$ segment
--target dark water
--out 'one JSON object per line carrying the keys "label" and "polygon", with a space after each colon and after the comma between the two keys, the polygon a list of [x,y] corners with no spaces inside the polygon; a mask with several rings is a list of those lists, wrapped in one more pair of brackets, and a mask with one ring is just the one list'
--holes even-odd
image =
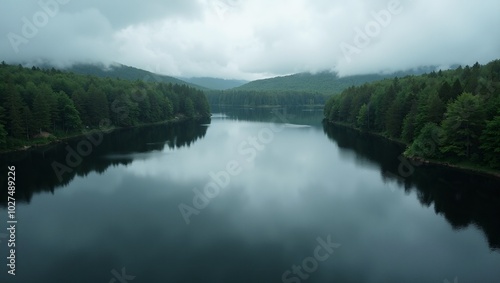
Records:
{"label": "dark water", "polygon": [[[4,184],[2,190],[0,226],[0,282],[326,282],[500,282],[500,181],[491,178],[430,166],[412,166],[399,173],[401,146],[344,128],[321,124],[321,112],[293,111],[273,113],[269,110],[233,110],[223,117],[215,115],[211,120],[118,131],[106,135],[88,150],[80,139],[60,145],[1,157],[2,184],[7,183],[7,165],[16,165],[16,276],[7,275],[7,194]],[[87,154],[67,160],[70,150]],[[56,175],[53,164],[65,169]]]}

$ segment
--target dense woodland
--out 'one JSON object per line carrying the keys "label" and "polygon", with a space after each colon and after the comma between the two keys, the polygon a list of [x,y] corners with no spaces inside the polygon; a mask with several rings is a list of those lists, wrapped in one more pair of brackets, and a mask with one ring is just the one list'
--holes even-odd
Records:
{"label": "dense woodland", "polygon": [[309,73],[300,73],[291,75],[253,81],[232,90],[240,91],[254,91],[265,92],[288,91],[315,93],[320,93],[328,95],[337,94],[352,86],[358,86],[370,82],[391,78],[398,76],[417,75],[432,71],[427,67],[425,68],[418,68],[413,70],[402,72],[383,74],[372,74],[358,75],[339,77],[336,73],[328,72],[321,72],[313,74]]}
{"label": "dense woodland", "polygon": [[402,76],[425,73],[423,72],[429,68],[421,68],[413,70],[388,74],[376,74],[360,75],[341,77],[334,73],[328,72],[320,72],[315,74],[307,73],[302,73],[291,75],[253,81],[236,88],[223,91],[206,91],[207,96],[209,101],[212,106],[233,107],[251,107],[284,106],[292,107],[299,106],[323,106],[331,95],[338,94],[349,87],[363,85],[364,83],[376,81],[397,76]]}
{"label": "dense woodland", "polygon": [[328,98],[328,96],[324,94],[299,91],[254,91],[232,90],[227,90],[225,91],[207,91],[206,94],[208,100],[211,106],[232,107],[256,107],[279,106],[323,106]]}
{"label": "dense woodland", "polygon": [[400,140],[408,144],[408,148],[405,153],[408,156],[455,163],[481,165],[500,169],[500,59],[483,66],[477,64],[453,70],[434,72],[424,75],[390,79],[349,88],[328,100],[325,106],[325,115],[328,121],[344,124],[364,130],[381,134],[390,138]]}
{"label": "dense woodland", "polygon": [[58,71],[54,69],[43,70],[36,67],[28,68],[8,65],[3,62],[0,66],[0,149],[9,149],[18,147],[40,139],[55,139],[59,137],[80,133],[84,130],[98,129],[104,127],[129,127],[141,124],[155,123],[170,120],[176,117],[205,117],[210,115],[209,105],[203,91],[183,85],[148,82],[138,80],[134,81],[79,75],[72,73]]}
{"label": "dense woodland", "polygon": [[[120,64],[114,64],[107,66],[103,64],[76,64],[64,70],[65,71],[72,72],[77,74],[90,75],[105,78],[117,78],[135,81],[135,80],[139,80],[147,82],[170,83],[172,84],[185,85],[202,90],[208,90],[207,88],[169,76],[156,74],[140,69]],[[53,66],[48,65],[43,67],[50,69]]]}

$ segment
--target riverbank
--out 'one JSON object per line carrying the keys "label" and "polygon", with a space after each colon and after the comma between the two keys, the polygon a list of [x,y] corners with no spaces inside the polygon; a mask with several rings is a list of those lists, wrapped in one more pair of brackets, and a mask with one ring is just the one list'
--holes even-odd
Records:
{"label": "riverbank", "polygon": [[[421,166],[440,166],[454,169],[469,173],[492,176],[493,177],[500,178],[500,171],[496,170],[492,168],[486,167],[480,164],[476,164],[469,162],[461,162],[455,163],[451,161],[447,160],[439,160],[427,159],[419,157],[415,157],[409,156],[404,153],[402,155],[410,160],[418,162],[422,164]],[[351,125],[344,123],[329,121],[325,119],[324,122],[330,124],[347,128],[358,131],[358,132],[365,133],[388,140],[397,143],[406,147],[410,145],[401,140],[396,139],[387,137],[380,133],[370,131],[362,130]]]}
{"label": "riverbank", "polygon": [[3,150],[0,150],[0,154],[3,154],[15,152],[26,151],[34,148],[38,148],[60,143],[73,139],[75,139],[101,132],[106,133],[112,132],[116,130],[136,128],[150,126],[182,122],[191,119],[197,119],[210,118],[208,117],[196,117],[190,118],[180,115],[168,120],[152,123],[147,123],[139,124],[128,127],[115,127],[115,126],[104,128],[85,130],[81,132],[74,133],[70,133],[66,135],[62,135],[56,136],[52,134],[46,135],[46,137],[38,137],[31,140],[25,141],[19,141],[20,144],[16,147]]}

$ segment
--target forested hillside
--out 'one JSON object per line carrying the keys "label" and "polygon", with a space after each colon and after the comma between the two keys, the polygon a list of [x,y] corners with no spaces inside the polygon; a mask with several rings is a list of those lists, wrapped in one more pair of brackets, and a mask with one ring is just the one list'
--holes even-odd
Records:
{"label": "forested hillside", "polygon": [[117,64],[106,66],[102,64],[75,64],[64,71],[73,72],[77,74],[90,75],[105,78],[117,78],[135,81],[138,80],[149,82],[167,83],[183,85],[184,84],[197,89],[205,90],[208,89],[194,83],[188,82],[169,76],[156,74],[140,69],[128,66]]}
{"label": "forested hillside", "polygon": [[205,77],[195,77],[193,78],[178,78],[180,79],[187,82],[213,90],[224,90],[238,87],[248,83],[248,81],[240,80],[228,79],[224,79]]}
{"label": "forested hillside", "polygon": [[203,92],[185,85],[158,83],[149,83],[142,81],[134,81],[78,75],[54,70],[44,70],[34,67],[30,69],[19,66],[11,66],[3,62],[0,66],[0,149],[9,149],[32,143],[38,139],[53,139],[87,130],[105,127],[127,127],[170,120],[177,116],[187,117],[210,116],[209,105]]}
{"label": "forested hillside", "polygon": [[327,95],[319,93],[314,93],[302,91],[248,91],[229,90],[225,91],[207,91],[206,93],[209,103],[214,106],[237,107],[257,107],[280,106],[320,106],[324,105],[328,97]]}
{"label": "forested hillside", "polygon": [[308,73],[302,73],[272,78],[253,81],[234,89],[234,90],[249,91],[294,91],[326,94],[330,95],[339,93],[351,86],[358,86],[366,83],[393,77],[419,74],[436,69],[435,67],[427,67],[408,71],[386,74],[373,74],[359,75],[340,77],[337,74],[329,72],[322,72],[314,74]]}
{"label": "forested hillside", "polygon": [[460,67],[454,70],[434,72],[424,75],[390,79],[349,88],[340,94],[329,99],[325,106],[325,115],[328,121],[345,124],[364,130],[383,134],[387,137],[404,141],[409,145],[406,152],[407,156],[464,164],[480,164],[494,168],[500,168],[500,59],[483,66],[479,65]]}

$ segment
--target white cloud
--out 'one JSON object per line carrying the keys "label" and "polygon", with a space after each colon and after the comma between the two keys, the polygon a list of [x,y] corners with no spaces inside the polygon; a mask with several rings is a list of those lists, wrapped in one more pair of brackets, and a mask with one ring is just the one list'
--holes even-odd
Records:
{"label": "white cloud", "polygon": [[402,13],[392,16],[388,25],[379,29],[367,46],[362,48],[347,61],[340,47],[342,42],[358,48],[354,43],[355,27],[364,30],[374,19],[372,13],[386,9],[391,0],[357,0],[353,1],[305,0],[209,0],[169,1],[151,0],[124,4],[118,0],[106,1],[72,1],[59,7],[59,11],[26,43],[19,44],[19,53],[14,52],[7,35],[13,33],[22,36],[22,17],[32,20],[36,13],[43,10],[36,2],[28,1],[6,2],[0,16],[0,31],[4,36],[0,41],[1,59],[9,62],[47,60],[61,64],[73,61],[114,61],[170,75],[183,76],[204,76],[251,79],[307,71],[334,70],[344,74],[351,74],[405,69],[426,65],[472,64],[477,61],[484,63],[500,57],[500,38],[495,33],[500,26],[500,2],[495,0],[467,1],[401,0]]}

